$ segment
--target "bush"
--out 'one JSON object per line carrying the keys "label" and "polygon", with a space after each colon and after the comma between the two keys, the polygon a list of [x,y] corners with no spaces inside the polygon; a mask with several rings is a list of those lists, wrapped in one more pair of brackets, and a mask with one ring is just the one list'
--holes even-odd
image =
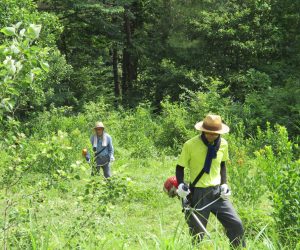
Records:
{"label": "bush", "polygon": [[161,103],[162,107],[162,114],[158,121],[160,125],[159,130],[155,139],[156,144],[161,148],[165,148],[165,151],[171,153],[179,153],[181,149],[183,143],[190,138],[193,134],[191,130],[192,126],[188,112],[183,105],[176,103],[170,103],[169,100],[165,100],[165,101]]}
{"label": "bush", "polygon": [[271,197],[273,201],[274,213],[273,213],[281,241],[290,246],[291,247],[295,247],[298,241],[300,230],[300,217],[299,194],[298,188],[300,183],[300,164],[299,160],[293,160],[293,148],[298,146],[289,141],[287,132],[285,128],[278,125],[276,125],[274,131],[269,128],[265,132],[263,137],[260,129],[258,133],[262,141],[266,139],[270,141],[265,141],[266,145],[255,153],[257,161],[260,167],[264,172],[266,183],[271,192]]}
{"label": "bush", "polygon": [[154,140],[157,136],[157,126],[153,120],[151,112],[150,104],[141,104],[135,110],[123,113],[122,117],[119,118],[118,123],[118,127],[113,127],[115,137],[121,147],[128,149],[130,149],[132,157],[141,158],[150,158],[156,156],[156,149],[154,146]]}

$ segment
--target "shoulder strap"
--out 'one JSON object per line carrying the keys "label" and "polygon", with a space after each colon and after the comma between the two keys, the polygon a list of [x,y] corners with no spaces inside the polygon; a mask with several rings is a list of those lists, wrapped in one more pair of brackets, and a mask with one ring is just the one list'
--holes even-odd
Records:
{"label": "shoulder strap", "polygon": [[202,168],[202,169],[198,175],[193,182],[193,183],[190,184],[191,187],[195,187],[195,186],[200,179],[203,175],[205,171],[204,172],[204,168]]}
{"label": "shoulder strap", "polygon": [[102,151],[106,149],[106,147],[103,147],[100,151],[96,152],[95,153],[95,157],[97,157]]}
{"label": "shoulder strap", "polygon": [[[191,188],[195,187],[195,186],[203,175],[205,171],[204,169],[205,163],[202,169],[195,179],[194,180],[190,185],[190,187],[193,187]],[[201,136],[200,139],[201,141]]]}
{"label": "shoulder strap", "polygon": [[97,137],[98,136],[94,135],[93,140],[93,144],[94,156],[97,157],[102,151],[106,149],[107,146],[104,146],[100,151],[96,152],[97,146]]}

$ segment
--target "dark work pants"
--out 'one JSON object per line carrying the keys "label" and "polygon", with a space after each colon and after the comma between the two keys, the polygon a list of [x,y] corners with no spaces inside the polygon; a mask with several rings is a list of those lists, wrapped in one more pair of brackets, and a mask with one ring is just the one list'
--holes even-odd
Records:
{"label": "dark work pants", "polygon": [[[245,246],[245,243],[243,239],[244,231],[241,221],[234,208],[229,200],[223,200],[221,197],[218,201],[201,211],[194,211],[205,228],[211,211],[213,213],[225,228],[226,234],[229,239],[232,246],[236,247],[240,245]],[[220,186],[214,186],[216,187],[200,188],[195,188],[192,197],[191,206],[197,209],[199,209],[218,198],[220,194]],[[194,239],[200,242],[204,235],[204,231],[191,215],[188,212],[186,215],[187,222],[189,226],[190,234],[195,237]]]}
{"label": "dark work pants", "polygon": [[97,173],[94,173],[93,169],[92,171],[92,176],[96,174],[100,174],[100,167],[102,168],[103,172],[105,178],[107,178],[111,177],[111,168],[110,163],[108,163],[102,166],[98,166],[100,165],[96,166],[95,172]]}
{"label": "dark work pants", "polygon": [[103,173],[105,178],[107,178],[111,177],[111,170],[110,163],[108,163],[102,166],[97,166],[96,168],[98,173],[99,173],[100,167],[103,169]]}

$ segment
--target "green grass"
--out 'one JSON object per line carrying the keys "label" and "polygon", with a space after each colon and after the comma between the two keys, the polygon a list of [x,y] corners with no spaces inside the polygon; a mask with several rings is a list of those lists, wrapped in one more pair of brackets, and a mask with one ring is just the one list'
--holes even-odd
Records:
{"label": "green grass", "polygon": [[[200,246],[193,246],[184,219],[179,199],[170,199],[162,190],[163,184],[166,178],[174,173],[176,159],[171,157],[167,158],[143,160],[129,158],[117,159],[112,168],[115,180],[114,185],[123,184],[126,191],[117,198],[115,189],[112,197],[106,196],[109,191],[102,176],[90,177],[89,166],[83,162],[84,168],[77,169],[81,179],[68,181],[62,179],[56,188],[45,189],[35,195],[22,200],[18,199],[17,207],[25,211],[18,214],[18,225],[9,230],[9,242],[12,249],[154,249],[198,249]],[[212,236],[211,240],[207,238],[201,243],[201,248],[206,249],[229,249],[228,241],[219,222],[211,215],[208,228]],[[256,236],[247,240],[248,249],[278,249],[264,228],[259,229]],[[96,185],[94,196],[89,197],[85,195],[86,186],[92,178],[97,181],[103,180]],[[25,194],[30,193],[32,187],[28,186],[21,192]],[[127,177],[125,181],[118,177]],[[14,193],[12,199],[19,194]],[[39,178],[32,176],[30,178]]]}
{"label": "green grass", "polygon": [[[89,144],[89,131],[79,131],[77,127],[84,128],[88,127],[83,116],[72,118],[72,123],[66,118],[55,117],[55,127],[50,120],[47,127],[42,126],[33,131],[33,135],[24,141],[21,149],[12,152],[22,158],[20,166],[33,163],[31,171],[22,174],[22,181],[7,190],[0,190],[0,225],[10,227],[4,232],[0,230],[0,245],[4,245],[4,238],[7,249],[149,249],[229,249],[229,244],[221,225],[214,216],[210,216],[208,230],[211,234],[211,239],[205,238],[200,246],[193,246],[181,208],[180,201],[176,198],[170,199],[163,191],[163,184],[167,177],[175,174],[176,157],[164,154],[160,148],[155,148],[151,132],[153,128],[148,128],[148,136],[143,134],[145,127],[137,133],[142,139],[132,144],[138,128],[150,124],[147,119],[144,125],[140,117],[136,118],[140,123],[130,121],[111,130],[113,134],[116,160],[112,166],[113,177],[107,182],[100,176],[90,177],[90,167],[81,157],[81,149]],[[251,147],[250,142],[239,142],[233,134],[229,139],[231,147],[231,160],[228,164],[228,180],[233,193],[232,200],[242,219],[246,232],[247,249],[289,249],[280,244],[273,217],[274,207],[266,181],[266,175],[260,167],[266,159],[258,160],[247,150]],[[1,178],[6,166],[11,166],[7,151],[1,152],[0,169]],[[60,128],[69,129],[69,133],[63,136],[47,137],[48,130],[53,132]],[[65,174],[59,177],[55,176],[55,167]],[[53,179],[52,185],[48,186],[48,178]],[[33,153],[37,151],[40,155],[35,159]],[[173,139],[168,133],[166,140]],[[14,202],[7,208],[7,202]],[[128,128],[124,134],[123,127]],[[51,166],[53,171],[47,171]],[[3,216],[6,210],[8,216]],[[48,151],[43,154],[44,148]],[[63,158],[53,157],[59,155]]]}

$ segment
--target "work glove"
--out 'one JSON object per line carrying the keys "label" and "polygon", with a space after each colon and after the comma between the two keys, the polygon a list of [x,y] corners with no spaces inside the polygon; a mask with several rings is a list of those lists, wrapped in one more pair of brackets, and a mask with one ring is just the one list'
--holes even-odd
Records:
{"label": "work glove", "polygon": [[187,187],[189,186],[184,183],[180,183],[182,184],[179,184],[177,191],[177,193],[179,197],[184,199],[190,192],[189,188]]}
{"label": "work glove", "polygon": [[89,153],[87,149],[85,147],[82,151],[82,154],[85,158],[88,163],[90,163],[90,158],[91,158]]}
{"label": "work glove", "polygon": [[115,160],[115,159],[113,155],[110,157],[110,162],[116,161]]}
{"label": "work glove", "polygon": [[86,160],[89,164],[91,160],[91,159],[90,155],[87,151],[87,153],[85,157]]}
{"label": "work glove", "polygon": [[228,200],[228,199],[231,194],[231,192],[227,184],[222,184],[220,187],[221,191],[220,196],[223,200]]}

